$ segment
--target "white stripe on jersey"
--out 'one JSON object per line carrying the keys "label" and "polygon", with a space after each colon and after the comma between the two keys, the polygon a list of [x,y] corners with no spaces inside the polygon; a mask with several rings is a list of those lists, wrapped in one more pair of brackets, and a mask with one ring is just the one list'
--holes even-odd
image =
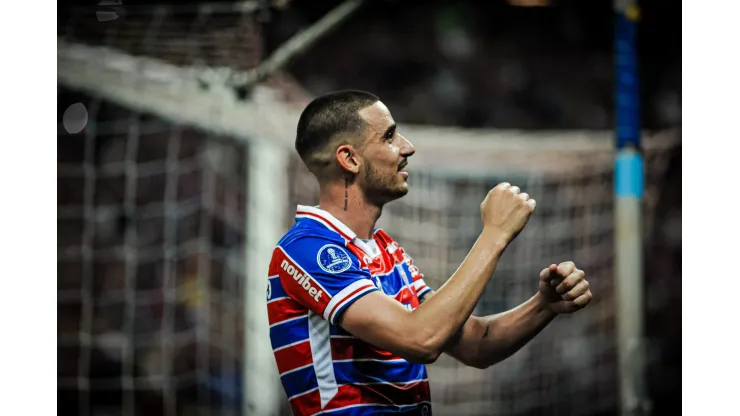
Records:
{"label": "white stripe on jersey", "polygon": [[363,288],[358,290],[355,294],[339,302],[333,312],[329,315],[330,322],[334,325],[338,313],[345,305],[362,296],[369,292],[378,289],[371,283]]}
{"label": "white stripe on jersey", "polygon": [[418,291],[426,285],[423,279],[419,279],[413,283],[413,286],[416,291]]}
{"label": "white stripe on jersey", "polygon": [[[365,287],[370,287],[374,288],[376,286],[368,279],[362,279],[354,282],[343,289],[341,291],[331,298],[324,311],[323,316],[326,320],[333,323],[333,318],[328,315],[334,310],[337,305],[341,303],[356,290]],[[357,292],[360,293],[365,293],[363,292]]]}
{"label": "white stripe on jersey", "polygon": [[310,341],[308,340],[310,339],[306,338],[280,347],[273,349],[273,352],[276,352],[287,348],[292,347],[305,342]]}
{"label": "white stripe on jersey", "polygon": [[309,336],[314,369],[319,389],[321,402],[321,408],[324,408],[328,403],[338,392],[338,387],[334,371],[330,338],[330,324],[320,316],[311,311],[309,313]]}
{"label": "white stripe on jersey", "polygon": [[284,320],[282,321],[276,322],[269,326],[269,328],[272,328],[278,325],[293,321],[300,319],[306,318],[307,314],[302,314],[302,315]]}

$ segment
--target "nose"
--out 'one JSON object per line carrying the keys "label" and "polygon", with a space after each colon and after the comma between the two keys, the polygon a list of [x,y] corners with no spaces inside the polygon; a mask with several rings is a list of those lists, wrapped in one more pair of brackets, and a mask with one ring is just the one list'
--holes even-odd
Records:
{"label": "nose", "polygon": [[404,157],[409,157],[413,155],[415,153],[415,149],[412,143],[407,139],[403,136],[399,134],[400,138],[402,139],[402,143],[403,143],[400,149],[400,154]]}

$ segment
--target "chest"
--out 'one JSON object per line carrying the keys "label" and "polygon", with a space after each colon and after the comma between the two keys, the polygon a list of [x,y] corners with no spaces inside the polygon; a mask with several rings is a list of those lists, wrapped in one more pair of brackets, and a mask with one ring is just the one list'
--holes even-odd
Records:
{"label": "chest", "polygon": [[409,265],[404,256],[402,250],[395,250],[393,246],[390,250],[386,249],[382,249],[375,252],[375,256],[371,258],[367,255],[363,256],[362,266],[370,272],[374,284],[381,292],[397,301],[410,310],[412,310],[419,306],[419,301],[413,288],[413,280]]}
{"label": "chest", "polygon": [[368,271],[374,284],[381,292],[397,301],[409,310],[413,310],[419,306],[419,300],[413,287],[414,276],[418,276],[418,271],[398,243],[391,238],[383,230],[375,230],[372,240],[361,240],[355,239],[346,247],[357,256],[361,268]]}
{"label": "chest", "polygon": [[408,309],[412,310],[419,306],[419,301],[412,287],[412,282],[407,264],[399,263],[389,273],[380,273],[373,275],[374,282],[381,292],[394,299]]}

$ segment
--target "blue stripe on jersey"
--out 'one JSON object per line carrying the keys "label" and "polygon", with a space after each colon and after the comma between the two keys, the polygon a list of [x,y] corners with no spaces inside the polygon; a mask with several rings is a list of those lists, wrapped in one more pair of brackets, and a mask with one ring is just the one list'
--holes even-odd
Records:
{"label": "blue stripe on jersey", "polygon": [[412,364],[406,361],[356,361],[334,361],[335,376],[338,384],[367,383],[381,382],[396,383],[405,383],[426,378],[426,371],[425,366]]}
{"label": "blue stripe on jersey", "polygon": [[330,328],[330,335],[335,336],[353,336],[352,334],[342,328],[341,326],[331,325]]}
{"label": "blue stripe on jersey", "polygon": [[278,276],[274,276],[276,277],[269,278],[270,290],[270,299],[276,299],[288,296],[283,287]]}
{"label": "blue stripe on jersey", "polygon": [[378,289],[373,287],[365,292],[362,296],[346,301],[334,312],[334,317],[329,319],[332,319],[335,323],[339,317],[341,317],[343,312],[356,301],[367,294],[371,292],[377,291]]}
{"label": "blue stripe on jersey", "polygon": [[308,316],[306,316],[281,323],[270,328],[270,337],[273,349],[277,349],[286,345],[307,340],[308,338]]}
{"label": "blue stripe on jersey", "polygon": [[313,364],[299,370],[288,372],[280,377],[288,397],[303,393],[307,391],[318,387],[316,375]]}
{"label": "blue stripe on jersey", "polygon": [[[399,265],[403,270],[404,273],[405,271],[405,276],[408,280],[409,285],[412,285],[413,281],[413,278],[410,270],[408,265],[404,262]],[[403,281],[405,277],[401,276],[401,280]]]}
{"label": "blue stripe on jersey", "polygon": [[428,286],[424,289],[419,293],[418,292],[418,297],[420,300],[427,294],[431,292],[431,288],[429,288]]}
{"label": "blue stripe on jersey", "polygon": [[395,266],[392,271],[392,272],[386,275],[374,275],[374,278],[378,279],[381,283],[383,292],[388,295],[395,295],[406,285],[402,278],[398,274],[399,272]]}
{"label": "blue stripe on jersey", "polygon": [[[415,404],[399,406],[393,405],[365,404],[361,404],[349,406],[339,409],[320,412],[319,415],[346,416],[359,416],[385,414],[427,415],[432,415],[430,402],[426,401]],[[422,412],[422,407],[425,407],[429,410],[426,412]]]}

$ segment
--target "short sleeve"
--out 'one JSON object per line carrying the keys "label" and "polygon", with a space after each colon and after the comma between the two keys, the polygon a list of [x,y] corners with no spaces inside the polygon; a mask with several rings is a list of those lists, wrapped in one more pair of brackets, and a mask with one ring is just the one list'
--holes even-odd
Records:
{"label": "short sleeve", "polygon": [[279,276],[280,282],[287,295],[300,304],[333,324],[343,311],[358,299],[367,294],[377,290],[368,271],[360,268],[358,259],[344,247],[329,240],[312,237],[303,237],[279,246],[275,249],[270,267],[270,274]]}
{"label": "short sleeve", "polygon": [[404,261],[408,268],[412,279],[412,285],[413,289],[417,296],[421,300],[427,293],[431,292],[431,288],[426,284],[424,280],[424,276],[418,268],[414,263],[412,258],[404,250],[403,255]]}

